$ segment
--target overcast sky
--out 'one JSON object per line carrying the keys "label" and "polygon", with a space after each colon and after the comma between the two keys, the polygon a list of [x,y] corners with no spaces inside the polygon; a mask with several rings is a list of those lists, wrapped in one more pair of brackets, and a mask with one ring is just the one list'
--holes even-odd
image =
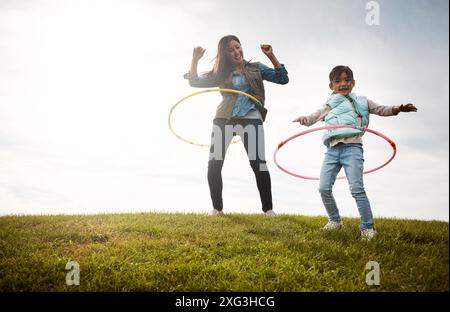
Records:
{"label": "overcast sky", "polygon": [[[211,69],[218,41],[223,35],[234,34],[241,39],[245,58],[271,65],[259,48],[260,43],[271,43],[276,55],[289,71],[290,82],[286,85],[276,85],[266,82],[266,106],[269,112],[265,125],[267,159],[272,178],[274,211],[287,214],[326,215],[318,191],[318,182],[294,178],[280,171],[271,160],[277,143],[307,128],[291,122],[295,117],[312,113],[324,103],[329,94],[328,73],[334,65],[345,64],[353,69],[356,81],[355,92],[383,105],[416,104],[418,112],[389,117],[371,116],[370,128],[383,133],[397,144],[398,153],[394,161],[381,170],[365,176],[365,184],[375,217],[449,220],[449,179],[448,0],[413,0],[379,1],[379,25],[368,25],[365,18],[374,11],[363,0],[313,1],[285,0],[277,1],[133,0],[0,0],[0,214],[67,214],[134,212],[208,212],[211,208],[206,176],[208,150],[181,142],[168,130],[167,119],[170,108],[181,98],[194,91],[182,77],[189,68],[193,47],[200,45],[207,50],[199,66],[200,71]],[[230,147],[223,170],[224,212],[261,213],[260,203],[255,181],[241,143]],[[215,109],[220,100],[220,94],[212,93],[192,97],[177,108],[173,115],[174,128],[185,137],[200,143],[208,143]],[[321,134],[316,132],[287,144],[279,153],[279,162],[290,170],[311,175],[318,175],[325,150],[321,142]],[[388,143],[369,133],[363,137],[367,170],[387,161],[391,153]],[[335,184],[335,194],[342,216],[357,217],[358,212],[346,181],[342,180]]]}

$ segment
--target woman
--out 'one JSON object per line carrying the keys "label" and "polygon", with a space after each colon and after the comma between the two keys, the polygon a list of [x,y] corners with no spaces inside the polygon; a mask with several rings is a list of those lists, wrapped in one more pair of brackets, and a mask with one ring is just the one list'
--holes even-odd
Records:
{"label": "woman", "polygon": [[203,88],[214,87],[234,89],[247,93],[258,99],[261,104],[255,102],[245,95],[222,92],[223,99],[217,109],[215,118],[213,122],[213,127],[208,166],[208,181],[213,207],[212,215],[223,214],[222,186],[223,188],[221,172],[226,151],[234,135],[239,135],[242,140],[255,175],[264,213],[268,215],[275,215],[272,209],[271,178],[266,166],[264,147],[264,133],[263,124],[267,111],[264,107],[265,97],[263,80],[281,84],[289,83],[288,74],[284,66],[277,60],[270,45],[262,43],[261,50],[273,64],[274,68],[270,68],[262,63],[252,63],[244,60],[242,47],[239,39],[233,35],[229,35],[220,39],[214,66],[212,70],[200,76],[197,72],[197,66],[205,51],[202,47],[194,48],[190,71],[186,76],[191,86]]}

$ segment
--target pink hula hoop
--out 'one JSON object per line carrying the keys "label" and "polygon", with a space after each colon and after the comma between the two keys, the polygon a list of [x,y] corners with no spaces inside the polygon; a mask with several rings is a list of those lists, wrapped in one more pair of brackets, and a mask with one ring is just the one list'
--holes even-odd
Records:
{"label": "pink hula hoop", "polygon": [[[294,135],[283,141],[279,143],[277,148],[274,153],[273,159],[278,168],[284,172],[295,177],[310,180],[321,180],[317,177],[311,177],[298,174],[289,171],[281,166],[277,161],[277,154],[280,149],[287,143],[292,140],[300,136],[313,132],[326,129],[349,128],[354,128],[369,132],[374,134],[382,138],[388,142],[392,148],[393,152],[390,158],[383,164],[377,167],[367,171],[364,171],[363,174],[367,174],[375,171],[380,169],[384,167],[392,161],[395,156],[397,151],[395,143],[390,139],[386,136],[381,133],[371,129],[367,128],[360,128],[355,126],[343,125],[339,125],[335,126],[324,126],[316,128],[306,130]],[[346,179],[346,176],[339,176],[335,179]]]}

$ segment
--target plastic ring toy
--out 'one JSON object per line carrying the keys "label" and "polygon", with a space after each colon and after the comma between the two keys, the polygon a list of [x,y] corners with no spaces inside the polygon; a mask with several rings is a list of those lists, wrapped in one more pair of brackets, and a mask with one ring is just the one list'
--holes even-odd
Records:
{"label": "plastic ring toy", "polygon": [[[192,93],[184,97],[174,104],[171,108],[168,117],[168,122],[169,128],[174,135],[181,140],[185,142],[196,146],[205,147],[209,147],[209,145],[207,144],[202,144],[193,142],[182,137],[177,133],[173,130],[172,124],[171,117],[174,110],[180,103],[189,98],[203,93],[214,92],[224,92],[229,93],[240,94],[246,96],[255,102],[260,105],[262,105],[260,101],[258,99],[251,95],[242,91],[232,89],[220,88],[217,88],[213,89],[208,89]],[[238,143],[239,141],[240,140],[231,142],[231,144]]]}
{"label": "plastic ring toy", "polygon": [[[384,167],[392,161],[395,156],[397,151],[395,143],[390,139],[381,133],[371,129],[367,128],[362,128],[354,126],[342,125],[335,126],[325,126],[306,130],[290,137],[287,139],[279,143],[277,148],[274,153],[273,158],[275,163],[279,169],[288,174],[300,178],[310,180],[321,180],[317,177],[311,177],[298,174],[291,172],[279,165],[277,161],[277,154],[280,149],[287,143],[292,140],[303,135],[316,131],[327,129],[347,128],[351,128],[360,129],[374,134],[382,138],[388,142],[392,148],[393,152],[390,158],[383,164],[377,167],[367,171],[364,171],[363,174],[367,174],[375,171],[380,169]],[[335,179],[346,179],[346,176],[339,176]]]}

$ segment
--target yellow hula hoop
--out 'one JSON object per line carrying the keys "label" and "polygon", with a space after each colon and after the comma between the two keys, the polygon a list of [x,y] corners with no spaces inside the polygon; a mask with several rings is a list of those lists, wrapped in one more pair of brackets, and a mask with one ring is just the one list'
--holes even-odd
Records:
{"label": "yellow hula hoop", "polygon": [[[232,89],[222,88],[217,88],[213,89],[208,89],[192,93],[184,97],[175,103],[171,108],[168,117],[168,122],[169,128],[174,135],[179,139],[185,142],[196,146],[205,147],[209,147],[209,144],[202,144],[193,142],[182,137],[173,130],[172,124],[171,117],[174,110],[180,103],[189,98],[203,93],[214,92],[225,92],[229,93],[240,94],[246,96],[255,102],[260,105],[262,105],[260,101],[258,99],[251,95],[242,91]],[[232,141],[231,144],[239,143],[239,139],[238,141]]]}

